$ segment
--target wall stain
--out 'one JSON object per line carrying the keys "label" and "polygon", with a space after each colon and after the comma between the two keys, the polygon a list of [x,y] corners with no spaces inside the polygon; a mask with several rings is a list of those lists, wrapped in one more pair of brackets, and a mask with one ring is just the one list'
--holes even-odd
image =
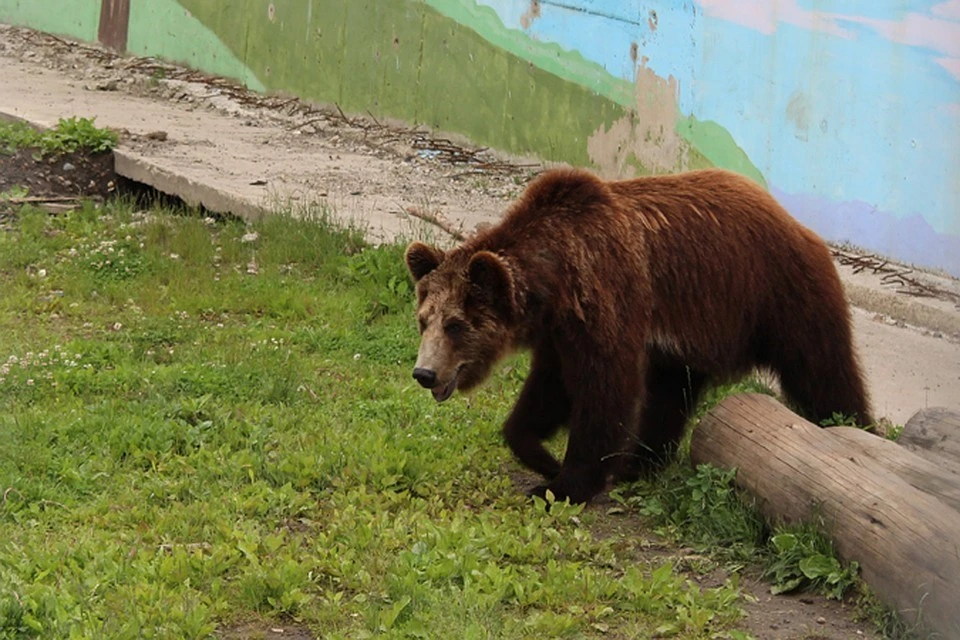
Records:
{"label": "wall stain", "polygon": [[521,15],[520,20],[521,26],[525,29],[529,29],[535,19],[539,18],[541,14],[540,0],[531,0],[529,9],[525,13]]}
{"label": "wall stain", "polygon": [[812,108],[810,98],[803,92],[799,90],[795,90],[791,95],[786,108],[786,116],[788,121],[796,127],[795,137],[803,141],[807,141],[811,122],[811,116],[810,112]]}
{"label": "wall stain", "polygon": [[615,121],[608,127],[602,125],[596,129],[587,142],[588,155],[598,168],[601,174],[608,178],[623,178],[641,174],[660,174],[684,169],[689,166],[690,144],[676,132],[676,124],[680,115],[678,101],[679,85],[674,77],[662,78],[646,66],[647,58],[643,57],[636,74],[636,106],[634,110]]}
{"label": "wall stain", "polygon": [[130,5],[130,0],[103,0],[101,7],[98,35],[99,41],[106,46],[121,52],[126,52],[129,25]]}

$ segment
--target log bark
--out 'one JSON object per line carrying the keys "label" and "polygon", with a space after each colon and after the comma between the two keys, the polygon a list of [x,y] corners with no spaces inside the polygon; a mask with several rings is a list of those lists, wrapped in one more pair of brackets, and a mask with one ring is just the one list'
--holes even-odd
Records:
{"label": "log bark", "polygon": [[897,442],[918,455],[929,460],[936,466],[960,476],[960,412],[946,408],[937,407],[924,409],[916,413],[906,424]]}
{"label": "log bark", "polygon": [[878,470],[885,469],[891,471],[914,488],[940,500],[955,511],[960,512],[960,474],[943,465],[934,465],[931,460],[912,453],[905,455],[902,449],[898,451],[895,444],[859,429],[849,428],[831,428],[829,433],[851,448],[872,459]]}
{"label": "log bark", "polygon": [[942,638],[960,638],[960,513],[938,496],[938,484],[945,479],[934,474],[924,479],[923,470],[931,465],[894,443],[845,427],[823,429],[806,421],[769,396],[745,394],[727,398],[704,417],[693,435],[690,454],[695,464],[710,463],[722,468],[738,468],[736,483],[754,495],[765,514],[774,521],[817,523],[831,537],[841,558],[860,563],[862,577],[881,599],[910,622],[917,622]]}

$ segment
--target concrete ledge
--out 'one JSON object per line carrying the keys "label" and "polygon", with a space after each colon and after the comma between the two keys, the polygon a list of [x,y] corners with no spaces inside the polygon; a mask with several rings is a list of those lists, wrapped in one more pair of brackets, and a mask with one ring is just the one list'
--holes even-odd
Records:
{"label": "concrete ledge", "polygon": [[894,292],[888,292],[857,284],[844,280],[844,286],[849,300],[851,304],[867,311],[884,314],[913,326],[945,334],[955,338],[960,338],[960,312],[951,312],[923,303],[922,299]]}
{"label": "concrete ledge", "polygon": [[253,221],[264,215],[265,210],[243,198],[209,184],[203,184],[186,176],[163,168],[141,155],[134,152],[118,149],[114,151],[115,169],[118,175],[150,186],[165,194],[178,197],[190,206],[201,206],[216,213],[236,215],[248,221]]}

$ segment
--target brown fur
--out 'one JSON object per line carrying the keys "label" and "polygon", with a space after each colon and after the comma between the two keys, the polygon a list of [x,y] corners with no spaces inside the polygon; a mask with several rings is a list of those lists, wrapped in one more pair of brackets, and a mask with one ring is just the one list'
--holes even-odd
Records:
{"label": "brown fur", "polygon": [[[513,349],[532,349],[532,370],[504,427],[505,438],[519,460],[549,481],[537,490],[584,502],[603,489],[609,472],[629,476],[670,454],[681,437],[687,418],[707,383],[735,379],[758,367],[778,373],[784,393],[806,417],[817,422],[839,411],[871,424],[866,393],[853,348],[849,312],[840,280],[823,240],[794,220],[767,192],[744,177],[717,169],[607,183],[580,170],[554,170],[534,180],[497,226],[485,230],[448,253],[416,242],[407,248],[407,262],[417,285],[422,342],[415,375],[442,402],[457,388],[467,390],[484,381],[496,361]],[[569,426],[569,441],[562,465],[541,444],[563,425]]]}

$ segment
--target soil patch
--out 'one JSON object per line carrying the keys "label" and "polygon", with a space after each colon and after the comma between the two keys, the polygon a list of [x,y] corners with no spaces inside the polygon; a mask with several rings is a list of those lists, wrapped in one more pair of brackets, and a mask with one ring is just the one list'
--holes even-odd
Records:
{"label": "soil patch", "polygon": [[284,640],[312,640],[316,637],[304,626],[293,624],[288,624],[261,622],[251,622],[218,630],[214,635],[225,640],[267,640],[271,639]]}
{"label": "soil patch", "polygon": [[0,208],[8,210],[29,203],[61,203],[86,198],[105,199],[117,190],[118,178],[114,168],[114,160],[112,152],[91,153],[79,151],[42,157],[36,148],[22,148],[11,154],[0,154]]}

